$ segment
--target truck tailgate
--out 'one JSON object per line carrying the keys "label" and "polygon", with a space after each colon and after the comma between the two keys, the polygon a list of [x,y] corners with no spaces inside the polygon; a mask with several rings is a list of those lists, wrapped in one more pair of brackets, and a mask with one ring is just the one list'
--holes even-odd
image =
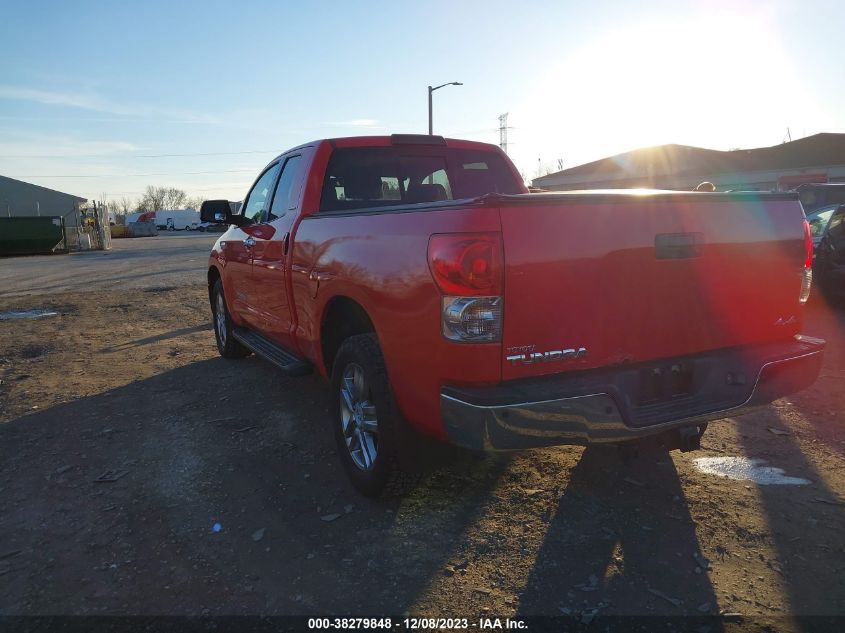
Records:
{"label": "truck tailgate", "polygon": [[804,261],[803,214],[797,198],[789,194],[697,194],[658,192],[644,193],[540,194],[503,197],[499,200],[505,261],[503,380],[683,356],[709,350],[791,339],[801,327],[799,296]]}

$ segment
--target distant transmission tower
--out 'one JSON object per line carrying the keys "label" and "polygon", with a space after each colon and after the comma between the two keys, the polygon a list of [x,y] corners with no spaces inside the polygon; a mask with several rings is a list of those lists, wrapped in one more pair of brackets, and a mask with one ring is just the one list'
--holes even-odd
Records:
{"label": "distant transmission tower", "polygon": [[504,113],[498,117],[499,121],[500,145],[501,149],[507,154],[508,148],[507,132],[508,128],[507,125],[508,113]]}

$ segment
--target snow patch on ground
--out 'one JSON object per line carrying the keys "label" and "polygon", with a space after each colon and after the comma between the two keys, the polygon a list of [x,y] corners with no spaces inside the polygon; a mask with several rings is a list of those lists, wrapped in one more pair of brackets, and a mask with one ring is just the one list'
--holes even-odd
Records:
{"label": "snow patch on ground", "polygon": [[0,313],[0,321],[16,320],[21,319],[34,319],[46,317],[57,316],[58,312],[38,309],[31,309],[33,310],[12,311]]}
{"label": "snow patch on ground", "polygon": [[693,460],[698,470],[704,473],[732,479],[752,481],[760,485],[806,485],[812,483],[809,480],[785,475],[783,469],[765,465],[766,461],[758,458],[736,457],[704,457]]}

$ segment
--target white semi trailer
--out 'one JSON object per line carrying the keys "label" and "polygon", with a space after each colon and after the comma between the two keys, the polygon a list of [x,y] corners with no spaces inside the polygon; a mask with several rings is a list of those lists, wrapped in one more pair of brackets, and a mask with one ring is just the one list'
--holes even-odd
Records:
{"label": "white semi trailer", "polygon": [[191,209],[185,210],[168,210],[156,211],[155,216],[155,224],[159,229],[174,230],[192,230],[192,228],[200,223],[200,216],[199,212]]}

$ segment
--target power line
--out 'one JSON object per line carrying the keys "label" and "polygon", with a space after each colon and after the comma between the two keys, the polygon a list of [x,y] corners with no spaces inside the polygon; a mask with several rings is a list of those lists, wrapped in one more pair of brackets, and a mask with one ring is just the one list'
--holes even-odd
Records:
{"label": "power line", "polygon": [[57,178],[105,178],[128,177],[152,177],[182,175],[193,175],[222,173],[253,172],[257,171],[252,168],[244,168],[242,169],[218,170],[213,170],[186,172],[142,173],[144,174],[116,174],[84,175],[80,174],[74,175],[36,175],[20,176],[17,178],[40,178],[44,179]]}
{"label": "power line", "polygon": [[[216,187],[198,188],[187,188],[184,190],[191,192],[218,191],[221,190],[227,190],[239,188],[244,188],[251,184],[249,181],[245,183],[241,183],[217,186]],[[145,191],[125,191],[121,192],[103,192],[99,195],[103,195],[107,197],[111,196],[132,195],[142,195],[146,193]]]}
{"label": "power line", "polygon": [[240,155],[249,154],[271,153],[278,154],[278,150],[275,149],[271,150],[254,150],[231,152],[219,152],[197,153],[162,154],[136,155],[128,156],[136,158],[179,157],[204,156]]}
{"label": "power line", "polygon": [[22,155],[0,156],[0,159],[20,159],[37,158],[41,159],[60,158],[151,158],[174,157],[216,156],[237,155],[269,153],[278,153],[278,150],[246,150],[248,151],[226,152],[190,153],[156,154],[112,155],[104,154],[77,154],[55,155]]}

